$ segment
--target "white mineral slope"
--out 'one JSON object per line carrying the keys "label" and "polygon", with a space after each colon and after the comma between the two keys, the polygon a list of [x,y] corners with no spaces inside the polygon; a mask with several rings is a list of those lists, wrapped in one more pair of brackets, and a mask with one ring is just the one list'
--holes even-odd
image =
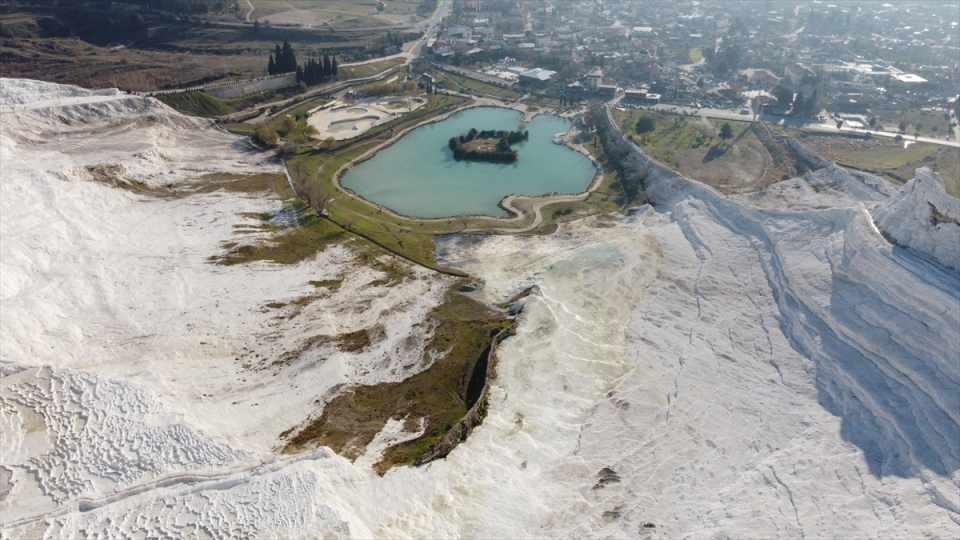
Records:
{"label": "white mineral slope", "polygon": [[942,179],[926,168],[917,170],[917,177],[901,188],[896,197],[872,211],[878,227],[896,243],[925,255],[945,266],[960,271],[960,201],[946,194]]}
{"label": "white mineral slope", "polygon": [[[151,186],[182,186],[212,172],[279,172],[238,138],[214,129],[208,121],[182,116],[153,99],[22,80],[1,79],[0,101],[3,105],[0,150],[0,510],[1,522],[34,525],[44,516],[69,515],[83,499],[98,500],[116,493],[135,493],[166,478],[248,468],[272,457],[279,433],[315,413],[337,385],[400,380],[427,366],[417,364],[428,330],[419,322],[441,300],[448,282],[411,267],[412,277],[394,288],[377,285],[382,273],[357,264],[348,248],[334,247],[298,265],[214,265],[207,258],[223,252],[222,242],[256,242],[265,232],[248,232],[252,213],[279,212],[285,203],[270,194],[219,192],[157,197],[96,182],[87,167],[110,166],[124,181]],[[378,339],[367,351],[347,354],[328,342],[305,347],[315,336],[331,336],[377,326]],[[319,292],[309,281],[341,280],[343,284],[305,306],[270,307]],[[273,364],[290,352],[292,360]]]}
{"label": "white mineral slope", "polygon": [[549,237],[452,238],[443,244],[446,259],[485,277],[487,298],[500,300],[534,284],[538,290],[528,299],[516,336],[504,343],[486,422],[446,459],[421,468],[397,468],[383,477],[323,453],[210,482],[164,487],[53,520],[41,530],[63,537],[78,531],[183,536],[210,530],[212,536],[402,538],[952,538],[958,529],[955,394],[957,368],[949,361],[960,347],[950,329],[959,321],[956,276],[888,245],[861,207],[794,213],[760,211],[727,201],[704,186],[677,177],[653,184],[661,211],[646,208],[628,219],[597,219],[568,225]]}
{"label": "white mineral slope", "polygon": [[[419,468],[398,468],[379,478],[367,466],[387,441],[408,437],[392,421],[356,465],[324,451],[284,459],[234,457],[221,451],[207,418],[177,412],[201,453],[233,461],[216,469],[184,460],[157,468],[198,469],[75,499],[74,506],[5,527],[9,538],[51,537],[374,538],[955,538],[960,530],[958,421],[960,281],[956,272],[886,240],[859,199],[883,200],[867,191],[848,194],[838,178],[835,197],[797,202],[794,212],[775,209],[784,192],[760,194],[750,203],[729,200],[700,184],[659,170],[646,179],[658,208],[645,207],[626,218],[601,217],[567,224],[548,237],[453,237],[440,243],[442,259],[485,279],[482,297],[497,302],[533,285],[514,337],[502,343],[486,421],[445,459]],[[4,446],[24,448],[39,415],[6,400],[0,412]],[[163,423],[155,436],[159,448],[182,448],[165,437]],[[25,377],[22,366],[0,370],[5,378]],[[913,246],[930,230],[918,220]],[[267,404],[293,398],[273,394],[258,398]],[[52,440],[76,444],[73,433]],[[165,383],[174,391],[184,380]]]}
{"label": "white mineral slope", "polygon": [[[512,269],[537,261],[533,282],[542,283],[571,266],[590,266],[592,255],[626,230],[634,236],[627,249],[641,254],[641,267],[655,276],[647,279],[637,268],[633,295],[590,297],[597,281],[581,275],[560,294],[547,285],[544,297],[562,298],[564,310],[578,314],[577,320],[613,323],[608,305],[630,304],[624,351],[596,344],[589,353],[556,350],[553,364],[526,367],[551,371],[588,359],[627,370],[622,376],[608,379],[609,393],[583,404],[591,412],[573,423],[577,447],[561,460],[564,482],[573,491],[567,503],[563,485],[542,486],[554,509],[544,529],[565,537],[632,537],[644,531],[663,538],[878,538],[955,537],[960,528],[960,427],[958,392],[960,385],[960,277],[894,247],[879,234],[863,206],[796,213],[763,211],[729,201],[705,186],[667,173],[648,177],[659,212],[643,214],[630,222],[596,230],[580,229],[578,241],[560,244],[556,240],[500,239],[469,248],[479,274],[504,261],[487,262],[497,253],[511,253]],[[582,389],[603,377],[585,368],[567,383]],[[602,258],[619,258],[617,275],[627,271],[630,259],[623,253]],[[554,250],[566,252],[566,261],[537,259]],[[526,390],[548,404],[550,391],[542,387]],[[559,425],[551,449],[564,453]],[[513,346],[530,339],[521,331]],[[535,415],[523,414],[524,422],[537,423]],[[645,522],[657,525],[655,531],[640,529]]]}

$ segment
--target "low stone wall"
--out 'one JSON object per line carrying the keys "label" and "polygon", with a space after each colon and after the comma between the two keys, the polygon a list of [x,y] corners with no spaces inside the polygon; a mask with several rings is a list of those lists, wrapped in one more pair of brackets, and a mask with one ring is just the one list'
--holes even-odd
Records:
{"label": "low stone wall", "polygon": [[260,92],[277,90],[294,86],[297,84],[295,73],[290,73],[254,80],[244,80],[227,83],[220,85],[211,85],[206,87],[206,92],[216,97],[223,99],[239,97]]}

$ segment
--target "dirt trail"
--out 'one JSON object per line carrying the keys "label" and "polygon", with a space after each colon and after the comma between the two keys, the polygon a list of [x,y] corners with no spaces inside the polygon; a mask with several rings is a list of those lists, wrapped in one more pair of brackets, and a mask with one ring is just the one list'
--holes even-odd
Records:
{"label": "dirt trail", "polygon": [[245,16],[245,20],[248,24],[252,22],[251,18],[255,10],[255,7],[251,0],[245,0],[248,6],[249,6],[249,10],[246,14]]}

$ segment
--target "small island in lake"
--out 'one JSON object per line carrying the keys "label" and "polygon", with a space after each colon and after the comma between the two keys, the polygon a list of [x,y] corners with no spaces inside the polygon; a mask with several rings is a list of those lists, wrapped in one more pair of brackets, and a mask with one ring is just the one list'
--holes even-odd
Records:
{"label": "small island in lake", "polygon": [[464,135],[450,138],[448,147],[452,150],[455,160],[470,160],[504,162],[515,162],[519,154],[510,147],[514,144],[528,140],[529,136],[528,131],[518,130],[514,131],[492,130],[479,131],[474,128]]}

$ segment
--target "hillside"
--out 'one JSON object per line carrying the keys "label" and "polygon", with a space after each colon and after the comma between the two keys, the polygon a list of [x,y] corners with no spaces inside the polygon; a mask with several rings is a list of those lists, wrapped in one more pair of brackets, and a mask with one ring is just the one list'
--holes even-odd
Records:
{"label": "hillside", "polygon": [[[936,176],[923,169],[904,187],[809,156],[817,171],[733,197],[658,165],[610,125],[598,132],[608,154],[622,157],[626,179],[643,190],[651,204],[559,224],[555,233],[540,235],[447,235],[436,238],[437,263],[470,273],[468,284],[398,260],[332,227],[293,199],[278,163],[205,120],[181,115],[156,99],[23,80],[1,79],[0,296],[0,536],[12,539],[102,537],[325,538],[945,538],[954,536],[960,516],[960,334],[960,273],[956,270],[957,204]],[[384,460],[422,448],[470,380],[464,371],[444,371],[453,386],[422,384],[464,346],[495,354],[482,423],[444,458],[422,466],[383,467]],[[497,306],[517,315],[515,333],[488,352],[482,338],[503,327]],[[324,431],[326,446],[304,444],[292,432]],[[418,405],[438,402],[445,415]]]}

